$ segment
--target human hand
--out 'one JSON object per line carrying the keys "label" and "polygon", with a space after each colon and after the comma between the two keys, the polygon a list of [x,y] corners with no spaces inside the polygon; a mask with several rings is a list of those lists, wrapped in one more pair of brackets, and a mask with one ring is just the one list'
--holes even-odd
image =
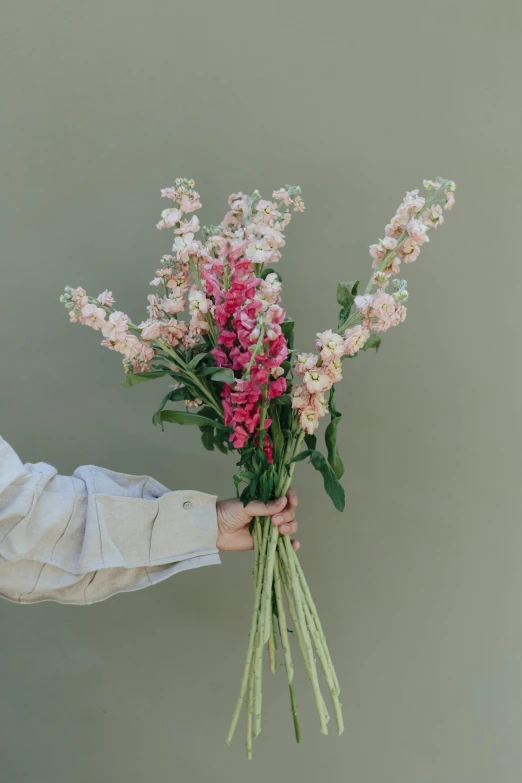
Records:
{"label": "human hand", "polygon": [[[253,549],[253,538],[249,531],[249,526],[254,516],[270,516],[273,524],[278,527],[282,534],[294,534],[299,526],[295,520],[295,509],[298,503],[298,499],[296,491],[290,488],[286,496],[266,504],[256,500],[252,500],[245,506],[236,498],[218,501],[217,506],[218,533],[217,548],[223,551],[245,551]],[[292,539],[292,546],[296,552],[300,546],[297,540]]]}

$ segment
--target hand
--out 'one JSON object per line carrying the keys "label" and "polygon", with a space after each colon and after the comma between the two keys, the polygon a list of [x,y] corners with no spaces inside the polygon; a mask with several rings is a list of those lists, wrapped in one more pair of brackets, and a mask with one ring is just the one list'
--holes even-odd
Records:
{"label": "hand", "polygon": [[[256,500],[252,500],[245,506],[237,499],[229,499],[217,502],[217,512],[218,528],[217,549],[224,551],[245,551],[253,549],[253,539],[249,531],[249,526],[254,516],[271,516],[273,525],[278,526],[282,534],[294,534],[299,526],[295,520],[295,509],[298,503],[298,499],[296,491],[290,488],[286,496],[266,504]],[[296,540],[292,539],[292,544],[295,551],[299,549],[301,544]]]}

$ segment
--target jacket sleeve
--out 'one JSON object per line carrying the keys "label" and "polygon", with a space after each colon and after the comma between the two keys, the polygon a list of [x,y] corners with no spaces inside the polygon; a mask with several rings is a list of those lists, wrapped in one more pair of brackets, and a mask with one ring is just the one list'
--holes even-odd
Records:
{"label": "jacket sleeve", "polygon": [[24,465],[10,446],[0,437],[0,596],[24,604],[49,600],[67,604],[89,604],[101,601],[117,593],[145,588],[183,570],[218,563],[216,497],[196,491],[170,491],[150,477],[125,475],[93,466],[79,467],[71,477],[59,476],[54,468],[44,463]]}

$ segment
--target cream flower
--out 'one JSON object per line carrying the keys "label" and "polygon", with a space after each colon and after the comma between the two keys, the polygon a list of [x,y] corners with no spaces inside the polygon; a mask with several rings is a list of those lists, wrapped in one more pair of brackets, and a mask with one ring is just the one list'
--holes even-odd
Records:
{"label": "cream flower", "polygon": [[162,211],[161,216],[161,221],[157,223],[156,227],[160,230],[171,227],[175,226],[181,219],[182,213],[179,209],[175,208],[169,208]]}
{"label": "cream flower", "polygon": [[299,424],[301,428],[308,434],[312,434],[317,429],[319,422],[315,409],[312,407],[306,407],[302,409],[299,418]]}
{"label": "cream flower", "polygon": [[120,342],[126,339],[128,328],[128,316],[124,313],[120,311],[115,311],[110,315],[108,320],[102,328],[102,333],[104,337],[114,342]]}
{"label": "cream flower", "polygon": [[331,331],[333,330],[328,330],[322,333],[317,333],[316,346],[320,351],[321,359],[325,362],[338,358],[344,354],[343,338],[338,334]]}
{"label": "cream flower", "polygon": [[81,323],[85,325],[89,326],[95,330],[98,330],[102,328],[105,322],[106,315],[105,311],[94,304],[85,304],[81,310]]}
{"label": "cream flower", "polygon": [[207,314],[209,312],[210,302],[202,291],[196,289],[192,289],[188,295],[189,303],[189,312],[193,315],[197,311],[203,314]]}
{"label": "cream flower", "polygon": [[300,409],[304,408],[309,405],[310,401],[310,395],[308,391],[304,385],[300,385],[293,388],[291,393],[292,405],[292,409]]}
{"label": "cream flower", "polygon": [[188,261],[190,255],[194,250],[193,245],[194,233],[188,233],[180,236],[176,236],[173,245],[173,252],[175,252],[178,260],[181,261]]}
{"label": "cream flower", "polygon": [[304,375],[303,381],[307,389],[311,394],[324,391],[332,387],[332,381],[328,374],[323,367],[318,368],[316,367],[306,372]]}
{"label": "cream flower", "polygon": [[164,326],[164,322],[159,320],[149,319],[140,324],[140,328],[142,329],[141,338],[144,340],[152,341],[158,339],[161,335]]}
{"label": "cream flower", "polygon": [[297,355],[297,359],[295,365],[295,371],[297,374],[304,375],[307,371],[315,366],[318,360],[318,356],[310,353],[301,353]]}
{"label": "cream flower", "polygon": [[355,355],[364,345],[370,337],[370,332],[359,324],[345,331],[344,336],[344,352],[348,355]]}
{"label": "cream flower", "polygon": [[100,303],[101,304],[107,307],[112,307],[115,301],[112,292],[107,290],[107,289],[100,294],[99,294],[97,298]]}

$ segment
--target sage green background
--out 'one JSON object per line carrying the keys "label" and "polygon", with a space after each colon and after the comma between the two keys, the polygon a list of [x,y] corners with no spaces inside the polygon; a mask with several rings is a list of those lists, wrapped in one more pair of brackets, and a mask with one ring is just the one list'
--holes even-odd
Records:
{"label": "sage green background", "polygon": [[284,675],[266,679],[265,724],[250,765],[244,758],[243,725],[230,749],[223,743],[242,669],[251,605],[249,555],[225,555],[222,566],[182,574],[158,586],[87,608],[1,605],[1,777],[8,783],[100,783],[346,780],[367,783],[520,783],[522,763],[522,527],[520,516],[520,357],[521,10],[518,2],[396,2],[265,0],[176,3],[159,0],[5,0],[2,5],[1,264],[0,317],[1,431],[27,462],[48,461],[65,474],[84,462],[155,477],[170,486],[231,495],[233,461],[203,452],[196,432],[172,428],[164,434],[150,425],[150,416],[164,388],[160,382],[123,391],[119,358],[99,347],[99,334],[69,324],[58,298],[64,284],[83,285],[93,294],[109,286],[123,309],[143,318],[148,283],[162,253],[169,251],[169,235],[153,228],[163,205],[158,191],[178,176],[194,177],[203,199],[202,223],[220,221],[230,192],[258,188],[265,194],[288,182],[302,185],[307,211],[292,222],[282,265],[286,309],[298,321],[297,346],[310,350],[315,332],[334,325],[336,281],[368,276],[368,245],[379,237],[405,191],[438,174],[457,180],[457,207],[407,274],[411,296],[407,322],[386,336],[380,355],[364,355],[348,365],[337,403],[344,413],[341,444],[346,460],[347,510],[342,516],[332,508],[311,468],[298,470],[302,555],[329,636],[343,687],[347,729],[343,737],[319,735],[310,689],[301,668],[296,679],[304,742],[294,745]]}

